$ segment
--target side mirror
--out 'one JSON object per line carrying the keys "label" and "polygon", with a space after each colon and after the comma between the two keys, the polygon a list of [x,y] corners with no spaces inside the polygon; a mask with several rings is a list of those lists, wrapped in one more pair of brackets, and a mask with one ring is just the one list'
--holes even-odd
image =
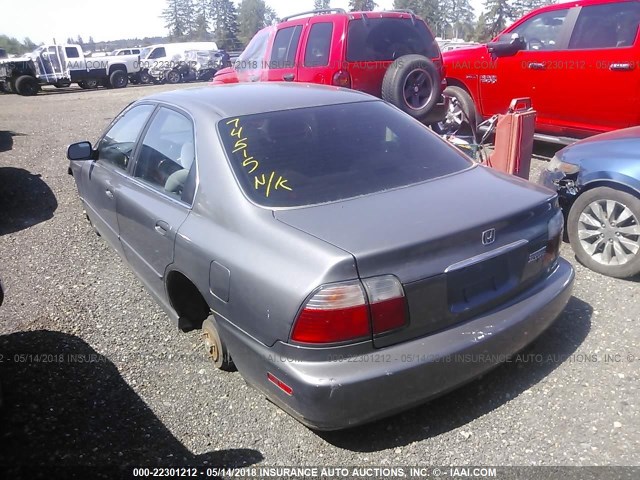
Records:
{"label": "side mirror", "polygon": [[487,45],[488,50],[493,56],[497,57],[513,55],[519,51],[526,48],[526,42],[519,35],[514,33],[511,38],[507,41],[501,40],[494,42],[489,42]]}
{"label": "side mirror", "polygon": [[67,152],[67,158],[70,160],[93,160],[93,151],[91,143],[87,141],[83,142],[76,143],[69,145]]}

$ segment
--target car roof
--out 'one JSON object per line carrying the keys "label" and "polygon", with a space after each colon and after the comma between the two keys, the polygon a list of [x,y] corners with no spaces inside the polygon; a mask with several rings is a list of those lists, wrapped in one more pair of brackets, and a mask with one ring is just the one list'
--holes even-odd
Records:
{"label": "car roof", "polygon": [[209,115],[214,114],[221,118],[301,108],[368,101],[379,101],[376,97],[360,92],[344,88],[301,83],[269,82],[244,83],[209,86],[170,91],[143,98],[139,102],[149,101],[166,103],[183,108],[191,113],[199,112]]}
{"label": "car roof", "polygon": [[[338,18],[342,18],[346,17],[350,20],[360,19],[365,17],[370,19],[375,18],[397,18],[410,19],[413,17],[419,21],[425,21],[417,14],[406,11],[392,10],[386,11],[338,11],[331,13],[324,13],[320,15],[323,22],[330,22]],[[319,14],[312,11],[308,11],[293,15],[290,15],[281,20],[277,25],[286,24],[306,23],[311,18],[319,16]],[[339,9],[330,9],[333,10],[341,10]]]}
{"label": "car roof", "polygon": [[604,4],[626,2],[636,2],[639,0],[573,0],[575,1],[556,3],[538,8],[533,10],[529,13],[521,17],[529,16],[533,12],[540,13],[540,12],[557,10],[575,7],[583,7],[587,6]]}

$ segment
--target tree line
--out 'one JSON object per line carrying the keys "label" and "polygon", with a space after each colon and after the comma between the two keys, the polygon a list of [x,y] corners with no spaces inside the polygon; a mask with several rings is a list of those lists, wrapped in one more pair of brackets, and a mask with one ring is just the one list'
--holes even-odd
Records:
{"label": "tree line", "polygon": [[[221,48],[236,50],[244,47],[258,30],[277,21],[276,12],[263,0],[242,0],[237,7],[233,0],[167,0],[167,6],[162,15],[172,40],[215,40]],[[485,0],[482,11],[477,19],[469,0],[394,0],[393,9],[409,9],[426,20],[437,37],[449,38],[461,38],[483,42],[487,41],[494,37],[510,23],[535,8],[555,2],[555,0]],[[350,11],[370,11],[376,9],[378,5],[374,0],[349,0]],[[331,0],[314,0],[314,9],[324,9],[331,8]]]}

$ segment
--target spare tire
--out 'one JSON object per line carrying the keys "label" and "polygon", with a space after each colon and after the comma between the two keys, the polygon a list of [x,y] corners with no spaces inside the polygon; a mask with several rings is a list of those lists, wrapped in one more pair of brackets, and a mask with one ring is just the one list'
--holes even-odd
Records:
{"label": "spare tire", "polygon": [[413,117],[419,120],[426,118],[432,108],[436,105],[440,92],[441,77],[438,69],[430,59],[420,55],[413,54],[402,56],[394,61],[385,73],[382,86],[382,99],[394,105]]}

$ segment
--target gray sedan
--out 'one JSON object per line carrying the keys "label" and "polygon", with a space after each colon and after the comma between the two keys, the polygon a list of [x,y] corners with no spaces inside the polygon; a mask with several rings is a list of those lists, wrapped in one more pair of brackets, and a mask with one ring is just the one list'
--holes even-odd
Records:
{"label": "gray sedan", "polygon": [[476,165],[417,121],[376,98],[355,91],[312,85],[267,83],[220,86],[163,93],[134,102],[115,119],[94,147],[86,141],[69,146],[70,169],[91,222],[104,239],[125,259],[173,321],[184,330],[202,328],[206,348],[217,368],[238,370],[247,381],[304,424],[317,429],[340,429],[367,422],[416,405],[481,375],[527,345],[554,321],[569,299],[574,276],[571,266],[557,255],[564,221],[554,191]]}

